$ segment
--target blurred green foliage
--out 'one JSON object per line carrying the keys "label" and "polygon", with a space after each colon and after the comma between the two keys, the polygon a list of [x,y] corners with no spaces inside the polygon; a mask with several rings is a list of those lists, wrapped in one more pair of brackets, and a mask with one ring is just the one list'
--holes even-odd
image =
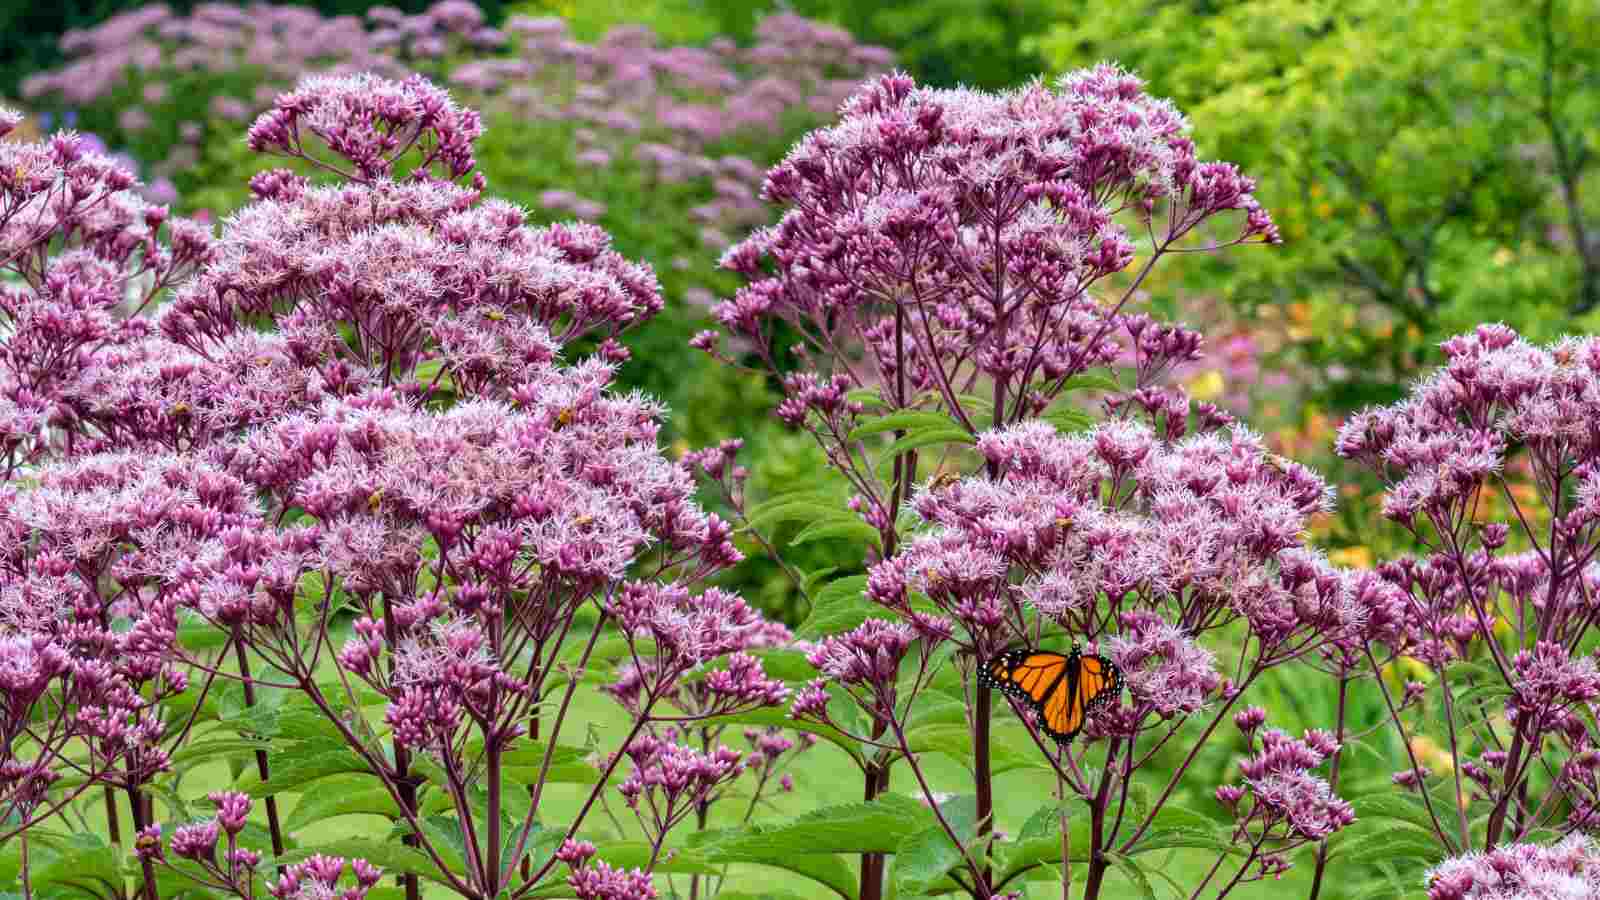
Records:
{"label": "blurred green foliage", "polygon": [[1483,321],[1504,320],[1535,340],[1590,326],[1600,297],[1600,242],[1595,234],[1600,192],[1593,160],[1600,137],[1600,7],[1578,0],[1510,4],[1480,0],[1254,0],[1250,2],[1089,0],[1064,8],[1063,20],[1031,42],[1058,72],[1110,58],[1134,70],[1191,117],[1205,155],[1236,162],[1261,182],[1257,195],[1280,221],[1286,246],[1183,287],[1227,296],[1246,311],[1299,301],[1309,305],[1299,349],[1327,379],[1314,394],[1336,410],[1390,400],[1421,363],[1436,361],[1435,342]]}

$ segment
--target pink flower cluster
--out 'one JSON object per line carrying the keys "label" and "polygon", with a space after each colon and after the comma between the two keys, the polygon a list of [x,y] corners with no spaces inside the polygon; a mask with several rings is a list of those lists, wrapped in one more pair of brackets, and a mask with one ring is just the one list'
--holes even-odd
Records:
{"label": "pink flower cluster", "polygon": [[[145,863],[171,867],[172,871],[188,882],[242,897],[254,896],[253,884],[263,857],[258,853],[240,846],[239,837],[246,827],[252,804],[249,796],[236,792],[212,792],[208,798],[217,811],[212,819],[177,827],[169,841],[172,854],[190,865],[182,869],[172,865],[166,856],[159,823],[140,830],[135,842],[135,854]],[[349,860],[317,854],[299,863],[284,866],[266,889],[276,900],[362,900],[381,878],[382,870],[361,859]],[[347,870],[352,873],[355,883],[341,890],[339,883]],[[218,843],[225,837],[227,846],[220,860],[217,855]]]}
{"label": "pink flower cluster", "polygon": [[[1302,739],[1294,739],[1273,728],[1259,734],[1260,750],[1240,765],[1245,782],[1242,786],[1223,786],[1217,790],[1218,799],[1234,811],[1241,828],[1252,821],[1266,831],[1282,826],[1285,839],[1317,842],[1356,820],[1351,805],[1335,796],[1325,780],[1311,775],[1311,771],[1338,752],[1340,746],[1326,731],[1308,730]],[[1247,795],[1253,802],[1240,809],[1240,802]]]}
{"label": "pink flower cluster", "polygon": [[[614,335],[652,316],[663,303],[650,268],[623,259],[593,225],[530,227],[517,207],[483,199],[472,152],[480,120],[420,77],[396,82],[365,76],[310,76],[251,127],[251,147],[317,164],[344,181],[319,188],[282,169],[252,179],[253,202],[227,221],[219,241],[123,194],[133,180],[63,134],[44,144],[0,144],[12,182],[0,186],[0,230],[16,247],[3,264],[19,276],[4,296],[15,321],[0,349],[7,403],[34,416],[30,430],[8,444],[10,481],[0,497],[0,683],[6,690],[0,723],[13,737],[41,714],[56,717],[46,742],[11,741],[0,774],[0,802],[17,828],[30,822],[69,755],[84,782],[129,793],[147,879],[162,856],[159,825],[141,794],[190,730],[163,717],[160,705],[197,678],[251,681],[245,649],[322,712],[415,824],[414,753],[437,760],[470,841],[519,853],[528,846],[534,811],[516,828],[474,816],[465,755],[475,743],[493,761],[540,721],[541,702],[566,690],[546,740],[554,747],[579,678],[601,632],[615,621],[635,660],[651,654],[649,695],[633,712],[635,738],[651,740],[659,700],[697,693],[707,714],[781,704],[788,690],[744,650],[789,637],[731,594],[698,586],[739,557],[728,524],[698,508],[688,467],[667,461],[658,447],[659,405],[609,388],[625,353]],[[218,795],[216,820],[177,829],[171,853],[200,865],[214,887],[244,891],[260,856],[234,845],[249,808],[242,795]],[[670,794],[657,839],[706,793],[680,784],[705,765],[664,742],[636,763],[641,792]],[[319,681],[331,655],[346,688],[359,681],[385,699],[394,748],[377,753]],[[377,872],[358,864],[355,888],[338,888],[344,861],[316,858],[279,871],[275,897],[363,896]],[[240,670],[190,656],[177,640],[179,623],[214,626],[238,652]],[[487,856],[451,879],[457,892],[498,895],[516,878],[541,879]],[[327,630],[337,605],[357,614],[353,636],[335,653]],[[567,363],[561,349],[586,335],[598,341],[594,356]],[[736,752],[711,759],[719,781],[747,765]],[[598,617],[574,648],[575,621],[585,605]],[[727,665],[678,684],[713,658],[732,653]],[[416,846],[437,862],[439,850],[423,837]]]}
{"label": "pink flower cluster", "polygon": [[[45,141],[0,141],[0,270],[11,276],[0,289],[0,317],[6,337],[0,348],[0,454],[7,476],[56,452],[63,441],[88,451],[104,436],[93,424],[96,373],[89,363],[95,353],[136,344],[150,329],[149,319],[132,315],[148,308],[155,297],[211,261],[216,251],[210,230],[192,221],[169,217],[167,209],[144,202],[134,192],[134,174],[92,149],[73,132],[59,132]],[[0,137],[12,131],[22,120],[16,113],[0,109]]]}
{"label": "pink flower cluster", "polygon": [[[1254,184],[1227,164],[1198,162],[1176,109],[1143,94],[1140,81],[1109,66],[1065,76],[1055,91],[1039,83],[1001,94],[919,88],[906,76],[888,76],[866,86],[845,104],[839,125],[813,132],[768,174],[763,194],[790,209],[781,222],[729,250],[722,263],[752,282],[715,311],[724,328],[765,345],[777,320],[800,330],[811,349],[850,371],[856,385],[902,382],[915,391],[935,391],[956,415],[957,396],[973,378],[997,380],[1024,396],[1015,418],[1041,411],[1072,375],[1115,358],[1120,317],[1099,307],[1092,292],[1097,283],[1131,263],[1135,245],[1114,217],[1125,208],[1148,215],[1158,201],[1170,207],[1161,247],[1170,246],[1217,212],[1243,210],[1247,221],[1237,239],[1276,239],[1275,229],[1250,194]],[[859,344],[868,354],[858,372],[840,351]]]}
{"label": "pink flower cluster", "polygon": [[1166,441],[1141,424],[1114,420],[1080,435],[1064,435],[1040,421],[982,434],[976,447],[997,475],[928,485],[913,497],[912,508],[932,529],[908,542],[896,556],[871,568],[867,596],[910,617],[909,594],[917,591],[962,625],[974,649],[985,657],[1026,636],[1030,612],[1042,614],[1078,634],[1100,639],[1125,672],[1136,705],[1171,713],[1196,710],[1220,685],[1209,654],[1192,643],[1207,632],[1242,618],[1260,642],[1263,663],[1298,654],[1358,624],[1361,614],[1335,570],[1302,546],[1306,519],[1329,508],[1329,489],[1309,470],[1269,455],[1257,436],[1242,428]]}
{"label": "pink flower cluster", "polygon": [[1482,853],[1471,853],[1447,860],[1429,871],[1426,878],[1428,900],[1521,900],[1535,898],[1584,898],[1600,895],[1600,850],[1589,835],[1575,833],[1550,846],[1519,844],[1504,846]]}
{"label": "pink flower cluster", "polygon": [[[1471,797],[1488,812],[1487,843],[1516,842],[1563,814],[1575,825],[1591,822],[1597,804],[1591,753],[1600,745],[1588,712],[1600,694],[1600,672],[1592,655],[1578,653],[1595,621],[1595,525],[1600,522],[1600,436],[1591,425],[1600,414],[1600,338],[1566,338],[1546,347],[1534,347],[1504,325],[1484,325],[1442,343],[1446,363],[1393,406],[1361,412],[1340,429],[1337,453],[1374,469],[1387,483],[1383,513],[1411,533],[1426,554],[1387,561],[1377,571],[1389,590],[1382,605],[1373,605],[1369,647],[1422,660],[1441,676],[1434,682],[1445,701],[1464,688],[1456,661],[1479,660],[1505,692],[1504,721],[1497,721],[1500,705],[1457,707],[1462,733],[1509,732],[1480,763],[1470,743],[1450,740],[1451,766],[1477,784]],[[1547,769],[1555,776],[1547,791],[1569,804],[1540,802],[1537,816],[1521,816],[1507,835],[1509,805],[1527,803],[1530,775]],[[1395,780],[1418,787],[1430,774],[1416,759]],[[1492,498],[1510,508],[1500,521],[1485,521],[1479,510]],[[1537,489],[1525,494],[1515,488],[1525,478]]]}

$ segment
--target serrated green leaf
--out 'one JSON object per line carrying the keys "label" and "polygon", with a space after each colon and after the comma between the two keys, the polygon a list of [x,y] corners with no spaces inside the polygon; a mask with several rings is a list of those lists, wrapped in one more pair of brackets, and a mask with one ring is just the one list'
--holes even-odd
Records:
{"label": "serrated green leaf", "polygon": [[817,676],[817,670],[807,661],[806,654],[793,650],[765,649],[747,651],[761,662],[763,671],[770,677],[789,682],[806,682]]}
{"label": "serrated green leaf", "polygon": [[1072,820],[1071,806],[1067,804],[1051,803],[1040,807],[1026,820],[1018,835],[1018,840],[1021,841],[1058,836],[1059,832],[1062,812],[1067,812],[1069,824]]}
{"label": "serrated green leaf", "polygon": [[259,700],[256,705],[222,713],[219,720],[225,726],[247,738],[257,736],[322,745],[326,748],[343,747],[345,740],[338,727],[315,708],[295,706],[273,706]]}
{"label": "serrated green leaf", "polygon": [[[707,857],[701,849],[678,846],[667,848],[654,866],[654,871],[669,874],[692,874],[709,875],[718,873],[718,869],[712,860]],[[624,868],[649,868],[652,849],[648,843],[640,841],[613,841],[609,842],[597,842],[597,858],[605,861],[613,867]]]}
{"label": "serrated green leaf", "polygon": [[778,525],[793,522],[813,523],[826,521],[847,520],[859,521],[858,517],[851,513],[840,503],[815,500],[795,500],[769,507],[760,512],[747,516],[749,530],[765,534]]}
{"label": "serrated green leaf", "polygon": [[976,443],[976,437],[962,429],[943,428],[910,433],[894,441],[879,452],[878,470],[885,471],[892,467],[894,458],[902,454],[929,446],[940,446],[948,444],[972,445]]}
{"label": "serrated green leaf", "polygon": [[1433,820],[1419,798],[1402,792],[1392,791],[1383,791],[1357,797],[1351,800],[1358,821],[1365,819],[1384,819],[1407,823],[1430,833],[1433,831]]}
{"label": "serrated green leaf", "polygon": [[855,517],[851,516],[827,521],[817,521],[796,534],[790,543],[797,546],[811,541],[834,538],[846,538],[869,544],[875,548],[881,546],[881,536],[877,529]]}
{"label": "serrated green leaf", "polygon": [[905,431],[909,433],[928,430],[956,430],[966,434],[966,430],[958,421],[946,414],[932,411],[907,410],[889,414],[872,420],[857,427],[850,432],[847,438],[854,441],[873,435],[896,431]]}
{"label": "serrated green leaf", "polygon": [[36,888],[52,885],[61,885],[76,888],[97,896],[105,896],[109,892],[114,893],[122,888],[126,874],[122,856],[117,848],[105,842],[99,835],[88,832],[74,833],[64,844],[55,858],[36,865],[30,873],[31,884]]}
{"label": "serrated green leaf", "polygon": [[1240,854],[1245,852],[1232,841],[1232,826],[1219,823],[1203,813],[1173,804],[1168,804],[1157,812],[1150,826],[1135,845],[1129,849],[1129,855],[1137,855],[1162,849],[1183,848],[1202,849],[1231,854]]}
{"label": "serrated green leaf", "polygon": [[845,397],[847,402],[860,404],[864,406],[882,408],[887,406],[878,388],[859,388],[848,391]]}
{"label": "serrated green leaf", "polygon": [[1105,854],[1112,862],[1127,878],[1134,886],[1145,900],[1157,900],[1156,895],[1150,883],[1143,866],[1131,857],[1112,852]]}
{"label": "serrated green leaf", "polygon": [[[997,844],[994,850],[1001,881],[1011,878],[1026,870],[1031,870],[1046,864],[1060,863],[1062,856],[1062,845],[1057,804],[1049,803],[1031,815],[1024,829],[1031,833],[1025,839]],[[1081,862],[1085,859],[1090,839],[1090,819],[1086,816],[1068,816],[1068,851],[1073,860]]]}
{"label": "serrated green leaf", "polygon": [[783,709],[767,708],[714,717],[703,724],[708,725],[725,723],[737,725],[774,726],[809,733],[828,741],[859,760],[861,753],[860,742],[831,726],[791,719]]}
{"label": "serrated green leaf", "polygon": [[1048,411],[1040,415],[1039,419],[1052,425],[1060,432],[1069,434],[1074,433],[1087,429],[1095,424],[1095,419],[1088,414],[1075,408],[1067,407]]}
{"label": "serrated green leaf", "polygon": [[817,587],[824,578],[838,571],[838,566],[828,566],[806,574],[803,579],[801,587],[802,592],[809,598],[813,595]]}
{"label": "serrated green leaf", "polygon": [[186,649],[194,652],[215,650],[227,644],[229,635],[200,616],[190,611],[183,611],[180,615],[176,636],[178,643]]}
{"label": "serrated green leaf", "polygon": [[1431,830],[1392,820],[1376,823],[1354,834],[1348,834],[1349,828],[1330,839],[1328,859],[1332,860],[1347,859],[1363,860],[1376,856],[1386,859],[1414,858],[1432,862],[1442,860],[1447,853]]}
{"label": "serrated green leaf", "polygon": [[[709,860],[721,864],[753,864],[777,868],[797,874],[823,885],[843,897],[854,899],[859,881],[854,870],[840,855],[831,853],[796,853],[791,850],[773,853],[741,851],[730,845],[717,846],[728,838],[739,835],[741,829],[721,829],[693,833],[686,843]],[[739,895],[724,891],[717,894],[718,899]]]}
{"label": "serrated green leaf", "polygon": [[892,877],[897,895],[912,896],[925,893],[963,860],[963,847],[971,845],[977,831],[977,807],[975,797],[956,797],[940,805],[940,812],[961,844],[955,844],[943,826],[936,824],[904,839],[896,850],[893,862]]}
{"label": "serrated green leaf", "polygon": [[[466,871],[466,860],[468,856],[466,836],[459,821],[455,816],[434,814],[419,817],[420,830],[429,845],[451,871],[459,875]],[[411,830],[405,822],[397,823],[401,832],[409,834]]]}
{"label": "serrated green leaf", "polygon": [[182,767],[197,760],[209,761],[240,756],[253,757],[256,750],[270,750],[272,744],[266,741],[234,738],[199,740],[185,746],[172,754],[171,761],[174,766]]}
{"label": "serrated green leaf", "polygon": [[[957,723],[921,724],[907,731],[907,741],[913,752],[937,752],[954,759],[970,769],[973,756],[971,745],[971,733],[964,722]],[[1027,768],[1049,769],[1049,766],[1027,735],[1018,733],[1019,742],[991,741],[991,773],[996,774]]]}
{"label": "serrated green leaf", "polygon": [[1093,390],[1105,392],[1117,392],[1123,390],[1115,378],[1101,373],[1087,372],[1069,377],[1063,384],[1064,392],[1088,390]]}
{"label": "serrated green leaf", "polygon": [[235,782],[233,789],[257,799],[279,793],[300,789],[313,782],[332,775],[367,772],[367,765],[357,754],[347,749],[326,749],[307,753],[295,750],[274,752],[269,758],[270,779],[263,784],[254,766],[248,767]]}
{"label": "serrated green leaf", "polygon": [[400,809],[386,789],[370,776],[362,777],[358,776],[331,780],[318,785],[318,790],[302,793],[283,826],[292,833],[307,825],[341,816],[361,814],[382,816],[393,822],[401,817]]}
{"label": "serrated green leaf", "polygon": [[706,857],[716,861],[724,855],[732,856],[807,853],[893,853],[906,838],[935,824],[931,810],[911,798],[892,793],[883,795],[873,801],[823,807],[786,821],[752,824],[703,849]]}
{"label": "serrated green leaf", "polygon": [[812,600],[812,608],[807,618],[795,631],[796,637],[805,640],[815,640],[828,635],[841,633],[854,629],[869,618],[893,618],[893,613],[864,597],[868,577],[861,575],[837,579],[822,588]]}

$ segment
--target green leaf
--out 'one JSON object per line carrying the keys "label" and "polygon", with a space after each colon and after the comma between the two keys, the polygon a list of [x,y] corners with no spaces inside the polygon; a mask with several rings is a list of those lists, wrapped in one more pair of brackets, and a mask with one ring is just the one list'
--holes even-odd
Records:
{"label": "green leaf", "polygon": [[864,406],[882,408],[887,407],[879,388],[859,388],[848,391],[845,398],[847,402],[858,403]]}
{"label": "green leaf", "polygon": [[[710,875],[718,873],[718,867],[701,850],[685,846],[666,848],[653,868],[656,872],[672,874],[691,874]],[[639,841],[614,841],[610,842],[597,842],[597,858],[605,861],[614,867],[625,868],[649,868],[652,849],[649,843]]]}
{"label": "green leaf", "polygon": [[200,616],[190,611],[184,611],[179,614],[179,623],[176,634],[178,643],[186,649],[194,652],[215,650],[225,645],[228,640],[228,634],[210,623]]}
{"label": "green leaf", "polygon": [[828,566],[806,574],[803,579],[801,587],[802,591],[808,598],[813,596],[818,584],[826,577],[838,571],[838,566]]}
{"label": "green leaf", "polygon": [[912,896],[925,893],[964,860],[962,847],[971,845],[977,830],[977,809],[975,797],[958,797],[941,804],[940,811],[962,845],[957,845],[941,825],[936,824],[904,839],[895,852],[892,877],[898,896]]}
{"label": "green leaf", "polygon": [[775,526],[791,522],[812,522],[837,520],[842,518],[859,520],[855,515],[847,510],[842,503],[823,500],[807,499],[790,501],[768,507],[760,512],[753,512],[747,516],[749,530],[761,533],[769,533]]}
{"label": "green leaf", "polygon": [[[688,846],[700,852],[705,858],[721,864],[752,864],[773,867],[794,873],[823,885],[848,900],[855,900],[858,879],[853,867],[845,862],[842,856],[832,853],[795,853],[792,849],[776,852],[761,852],[742,850],[726,841],[741,834],[741,829],[721,829],[693,833],[688,840]],[[737,895],[725,891],[718,894],[718,899]]]}
{"label": "green leaf", "polygon": [[271,742],[239,738],[232,739],[211,739],[195,741],[172,754],[171,761],[174,766],[182,767],[196,760],[208,761],[242,756],[253,757],[255,750],[271,750]]}
{"label": "green leaf", "polygon": [[454,392],[453,382],[448,373],[442,373],[445,367],[445,361],[441,359],[433,359],[422,362],[414,368],[414,380],[419,384],[425,387],[433,384],[435,390]]}
{"label": "green leaf", "polygon": [[853,441],[872,435],[896,431],[904,431],[910,433],[927,430],[956,430],[965,434],[966,430],[957,420],[943,413],[929,411],[907,410],[886,415],[872,420],[852,430],[847,437]]}
{"label": "green leaf", "polygon": [[1120,392],[1122,388],[1115,378],[1101,373],[1087,372],[1072,376],[1065,381],[1063,387],[1066,392],[1089,390],[1107,392]]}
{"label": "green leaf", "polygon": [[[555,748],[546,780],[555,783],[594,784],[599,780],[600,772],[590,760],[591,750],[582,747],[558,744]],[[502,753],[502,763],[506,775],[527,783],[537,782],[549,746],[546,742],[522,739]]]}
{"label": "green leaf", "polygon": [[866,599],[864,595],[868,579],[864,574],[834,580],[822,588],[812,599],[812,608],[807,618],[795,631],[796,637],[805,640],[815,640],[828,635],[841,633],[854,629],[869,618],[892,618],[893,614],[883,607]]}
{"label": "green leaf", "polygon": [[363,858],[385,870],[385,874],[414,874],[442,884],[449,883],[425,853],[394,841],[378,841],[360,838],[346,838],[318,844],[314,846],[303,846],[285,853],[278,861],[285,865],[297,863],[318,854],[349,858]]}
{"label": "green leaf", "polygon": [[307,753],[292,750],[275,752],[269,759],[270,780],[263,783],[254,767],[248,767],[236,781],[233,788],[257,799],[303,787],[319,779],[338,774],[367,772],[367,765],[357,754],[347,749],[328,749]]}
{"label": "green leaf", "polygon": [[789,682],[805,682],[817,676],[817,670],[807,661],[806,654],[793,650],[763,649],[747,651],[761,662],[763,671],[770,677]]}
{"label": "green leaf", "polygon": [[976,438],[964,429],[942,428],[910,433],[896,440],[880,451],[878,466],[879,470],[886,470],[892,466],[894,458],[904,453],[929,446],[955,443],[969,445],[976,443]]}
{"label": "green leaf", "polygon": [[815,540],[834,538],[846,538],[870,544],[875,548],[881,546],[881,535],[877,529],[853,516],[816,521],[801,531],[791,540],[791,544],[798,545]]}
{"label": "green leaf", "polygon": [[1072,820],[1070,805],[1055,803],[1042,805],[1026,820],[1018,836],[1019,842],[1039,838],[1058,837],[1062,811],[1068,812],[1069,826]]}
{"label": "green leaf", "polygon": [[1391,820],[1379,824],[1373,823],[1353,834],[1347,828],[1329,841],[1329,860],[1341,859],[1362,860],[1376,856],[1386,859],[1412,858],[1435,862],[1443,859],[1446,851],[1431,830]]}
{"label": "green leaf", "polygon": [[1351,804],[1355,811],[1357,820],[1390,820],[1410,824],[1429,833],[1433,833],[1433,820],[1420,800],[1413,795],[1390,790],[1377,792],[1351,799]]}
{"label": "green leaf", "polygon": [[357,814],[378,815],[393,821],[401,817],[400,809],[389,793],[370,776],[343,777],[320,784],[317,790],[304,792],[285,821],[284,828],[291,832],[313,823],[340,816]]}
{"label": "green leaf", "polygon": [[1232,854],[1240,854],[1245,852],[1232,841],[1232,826],[1219,823],[1203,813],[1173,804],[1168,804],[1157,812],[1149,828],[1131,850],[1129,855],[1137,855],[1161,849],[1182,848],[1202,849]]}
{"label": "green leaf", "polygon": [[1111,852],[1106,854],[1115,866],[1124,873],[1145,900],[1157,900],[1156,896],[1142,865],[1132,858],[1118,853]]}
{"label": "green leaf", "polygon": [[[420,831],[430,847],[443,861],[450,871],[459,875],[465,873],[468,855],[466,835],[459,820],[453,815],[436,815],[419,816]],[[411,831],[407,823],[397,823],[402,832],[407,833]]]}
{"label": "green leaf", "polygon": [[[1062,846],[1058,804],[1053,802],[1040,807],[1030,816],[1016,841],[1000,843],[996,847],[997,868],[1003,880],[1045,864],[1061,863],[1062,859]],[[1086,816],[1068,816],[1068,851],[1074,860],[1083,861],[1090,842],[1090,819]]]}
{"label": "green leaf", "polygon": [[329,748],[344,745],[345,740],[338,727],[318,710],[311,707],[270,705],[262,699],[255,706],[243,707],[231,712],[224,706],[220,718],[222,724],[247,737],[254,735],[271,738],[317,743]]}
{"label": "green leaf", "polygon": [[1063,433],[1074,433],[1087,429],[1095,424],[1095,420],[1091,415],[1073,407],[1064,407],[1044,412],[1037,418],[1052,425],[1059,431]]}
{"label": "green leaf", "polygon": [[714,717],[701,724],[708,725],[724,723],[728,724],[762,726],[776,726],[792,730],[810,733],[833,744],[859,760],[861,753],[860,743],[848,735],[830,726],[791,719],[783,709],[767,708]]}
{"label": "green leaf", "polygon": [[[958,761],[970,770],[972,762],[971,733],[964,722],[919,725],[907,731],[907,741],[913,752],[938,752]],[[991,770],[994,775],[1019,769],[1049,769],[1049,765],[1022,729],[1016,728],[1015,740],[992,740],[991,745]]]}
{"label": "green leaf", "polygon": [[60,885],[73,887],[96,896],[105,896],[122,888],[126,874],[122,854],[96,834],[88,832],[72,834],[63,844],[56,857],[34,867],[30,874],[31,883],[36,889],[48,885]]}
{"label": "green leaf", "polygon": [[707,857],[716,861],[724,856],[793,854],[798,853],[893,853],[906,838],[936,824],[931,811],[913,799],[897,794],[885,794],[870,802],[823,807],[787,821],[752,824],[704,848]]}

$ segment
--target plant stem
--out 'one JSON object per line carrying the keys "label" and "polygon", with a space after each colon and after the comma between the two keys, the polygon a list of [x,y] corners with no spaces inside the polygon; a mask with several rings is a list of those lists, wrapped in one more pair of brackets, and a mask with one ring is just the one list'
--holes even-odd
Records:
{"label": "plant stem", "polygon": [[[1107,754],[1105,767],[1100,777],[1100,785],[1090,803],[1091,823],[1090,844],[1088,858],[1088,870],[1085,886],[1084,900],[1097,900],[1109,862],[1104,852],[1109,839],[1105,832],[1105,822],[1113,766],[1120,742],[1114,738]],[[1130,754],[1134,751],[1130,745]]]}
{"label": "plant stem", "polygon": [[[149,824],[140,792],[130,783],[126,789],[128,795],[135,833],[141,831]],[[153,862],[149,858],[141,857],[141,865],[143,877],[143,893],[147,900],[160,900],[157,890]]]}
{"label": "plant stem", "polygon": [[104,798],[110,842],[118,847],[122,844],[118,811],[116,801],[114,788],[108,785],[104,788]]}
{"label": "plant stem", "polygon": [[[1336,791],[1339,779],[1342,748],[1346,727],[1347,694],[1349,683],[1349,676],[1341,671],[1336,714],[1336,732],[1335,737],[1341,746],[1334,754],[1330,765],[1329,780],[1330,791]],[[1307,900],[1318,900],[1326,868],[1328,849],[1327,839],[1323,839],[1319,844],[1317,854],[1312,886]]]}
{"label": "plant stem", "polygon": [[[863,853],[862,857],[858,897],[862,900],[881,900],[883,889],[883,876],[885,865],[885,855],[877,853]],[[869,759],[864,772],[864,801],[871,802],[888,786],[888,765]],[[881,738],[885,728],[881,723],[875,727],[874,740]]]}
{"label": "plant stem", "polygon": [[[409,821],[414,819],[418,809],[416,786],[412,781],[409,771],[409,751],[396,742],[394,746],[394,779],[401,804]],[[391,600],[386,594],[383,599],[383,622],[385,630],[385,642],[391,651],[399,646],[399,637]],[[399,881],[405,890],[406,900],[421,900],[419,877],[412,873],[406,873],[399,876]],[[411,847],[419,847],[420,835],[413,833],[402,838],[402,843]]]}
{"label": "plant stem", "polygon": [[[234,642],[237,662],[240,673],[244,699],[246,707],[253,707],[256,701],[254,684],[251,678],[247,655],[243,640],[236,635]],[[275,795],[268,795],[265,799],[265,805],[274,855],[275,859],[283,855],[285,848]],[[263,784],[269,783],[270,775],[268,756],[265,749],[257,749],[254,754],[260,779]]]}
{"label": "plant stem", "polygon": [[992,690],[986,685],[979,685],[976,692],[976,706],[973,731],[974,773],[976,793],[977,839],[983,859],[982,869],[973,873],[980,886],[980,896],[987,896],[991,893],[992,873],[988,863],[991,848],[989,838],[993,830],[992,771],[990,753],[990,724],[992,704]]}
{"label": "plant stem", "polygon": [[1071,867],[1069,821],[1066,809],[1067,786],[1064,777],[1058,770],[1056,778],[1056,794],[1059,810],[1058,818],[1061,835],[1061,861],[1062,865],[1061,888],[1061,900],[1070,900],[1071,878]]}
{"label": "plant stem", "polygon": [[498,897],[503,879],[501,869],[501,802],[503,749],[499,735],[491,733],[487,738],[485,752],[487,803],[486,822],[487,836],[487,852],[486,878],[487,897]]}

